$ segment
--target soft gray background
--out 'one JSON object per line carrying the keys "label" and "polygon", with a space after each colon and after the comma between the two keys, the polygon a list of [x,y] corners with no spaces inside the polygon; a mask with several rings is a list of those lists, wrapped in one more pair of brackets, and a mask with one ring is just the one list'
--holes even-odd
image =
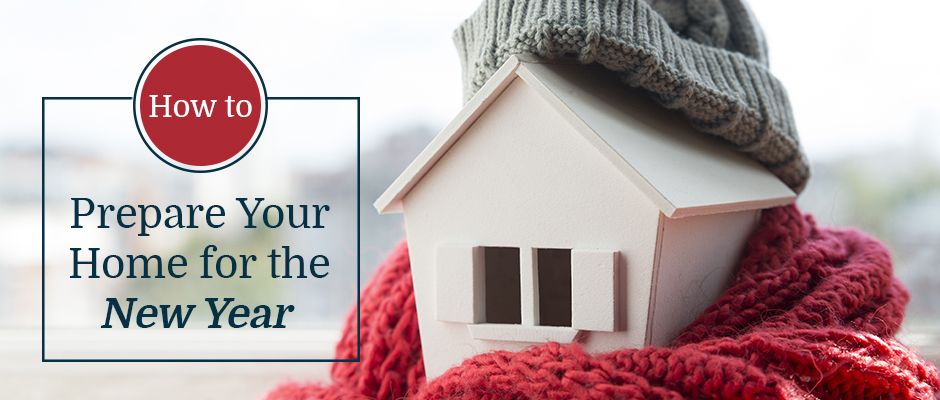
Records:
{"label": "soft gray background", "polygon": [[[398,216],[376,216],[369,205],[461,107],[459,63],[449,33],[477,7],[477,1],[377,1],[350,2],[132,2],[69,2],[7,1],[0,4],[0,94],[0,253],[0,386],[10,398],[124,399],[175,398],[210,399],[254,399],[282,379],[321,379],[326,376],[326,364],[45,364],[39,363],[40,252],[40,97],[45,96],[131,96],[139,73],[154,54],[171,43],[196,36],[224,40],[246,53],[260,70],[271,96],[362,96],[363,272],[367,273],[403,233]],[[913,295],[902,339],[936,362],[940,353],[940,285],[936,267],[940,262],[940,88],[934,20],[940,5],[928,1],[830,2],[754,0],[751,4],[768,37],[772,72],[786,84],[804,146],[814,164],[815,175],[799,203],[825,225],[854,225],[877,236],[893,249],[897,275],[906,282]],[[310,191],[333,173],[342,173],[349,160],[325,156],[308,162],[322,174],[303,182]]]}

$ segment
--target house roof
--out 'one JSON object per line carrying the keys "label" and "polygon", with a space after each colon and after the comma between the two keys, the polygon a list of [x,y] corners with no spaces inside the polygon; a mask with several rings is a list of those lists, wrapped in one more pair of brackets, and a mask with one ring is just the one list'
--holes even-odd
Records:
{"label": "house roof", "polygon": [[400,212],[402,199],[516,78],[520,79],[533,88],[580,134],[646,195],[667,217],[674,218],[772,207],[792,203],[797,195],[763,166],[715,138],[697,131],[680,115],[657,104],[644,93],[622,84],[616,76],[603,68],[573,64],[548,64],[530,56],[512,56],[490,79],[449,124],[373,204],[380,213]]}

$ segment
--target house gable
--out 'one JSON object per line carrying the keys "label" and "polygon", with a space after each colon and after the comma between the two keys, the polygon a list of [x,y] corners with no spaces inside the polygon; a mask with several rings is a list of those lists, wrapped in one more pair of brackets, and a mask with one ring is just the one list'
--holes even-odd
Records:
{"label": "house gable", "polygon": [[[522,287],[522,328],[537,316],[537,279],[532,260],[537,249],[572,249],[573,260],[578,250],[603,250],[617,253],[615,307],[597,307],[617,313],[615,332],[592,332],[583,345],[587,351],[603,351],[627,345],[642,346],[645,340],[659,211],[657,207],[546,103],[527,82],[515,78],[500,97],[463,134],[409,192],[403,201],[422,342],[427,353],[436,355],[425,360],[429,376],[434,376],[478,352],[492,350],[515,350],[553,338],[567,328],[536,326],[532,329],[490,329],[494,326],[461,324],[440,319],[438,296],[457,296],[456,291],[439,291],[436,285],[442,271],[438,266],[441,247],[510,247],[519,249]],[[471,265],[470,260],[451,260],[451,264]],[[462,273],[467,286],[473,283],[471,275]],[[572,300],[589,298],[583,292]],[[477,320],[458,315],[460,321]],[[468,312],[475,304],[463,304]],[[481,334],[499,339],[480,339]],[[604,321],[591,319],[600,326]]]}

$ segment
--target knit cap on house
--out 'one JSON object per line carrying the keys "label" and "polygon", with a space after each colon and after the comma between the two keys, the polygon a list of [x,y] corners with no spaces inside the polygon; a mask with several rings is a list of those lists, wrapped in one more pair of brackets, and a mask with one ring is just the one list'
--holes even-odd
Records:
{"label": "knit cap on house", "polygon": [[454,39],[462,62],[465,101],[470,99],[512,54],[534,54],[544,58],[575,57],[583,63],[596,63],[616,72],[626,84],[646,90],[663,106],[681,111],[698,130],[717,136],[763,164],[798,193],[804,188],[810,174],[808,161],[801,148],[792,113],[784,87],[769,71],[766,44],[761,29],[747,5],[741,0],[485,0],[479,9],[455,30]]}

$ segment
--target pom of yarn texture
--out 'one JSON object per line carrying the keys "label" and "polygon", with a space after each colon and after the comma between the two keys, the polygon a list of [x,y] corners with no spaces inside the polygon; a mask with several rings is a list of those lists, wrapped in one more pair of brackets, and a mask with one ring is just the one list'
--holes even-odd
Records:
{"label": "pom of yarn texture", "polygon": [[[759,227],[749,240],[734,285],[681,334],[668,348],[623,349],[603,354],[588,354],[576,344],[549,343],[519,352],[491,352],[475,356],[425,384],[406,246],[402,243],[382,266],[362,295],[362,363],[343,363],[333,366],[333,385],[286,383],[270,393],[267,400],[334,399],[338,398],[413,399],[474,398],[499,399],[526,398],[567,399],[788,399],[799,398],[842,399],[934,399],[940,388],[940,371],[891,338],[900,326],[908,294],[893,276],[889,253],[879,242],[857,231],[817,228],[812,218],[801,214],[794,205],[764,211]],[[356,327],[348,325],[337,350],[340,357],[355,356]],[[355,311],[348,322],[355,322]]]}

